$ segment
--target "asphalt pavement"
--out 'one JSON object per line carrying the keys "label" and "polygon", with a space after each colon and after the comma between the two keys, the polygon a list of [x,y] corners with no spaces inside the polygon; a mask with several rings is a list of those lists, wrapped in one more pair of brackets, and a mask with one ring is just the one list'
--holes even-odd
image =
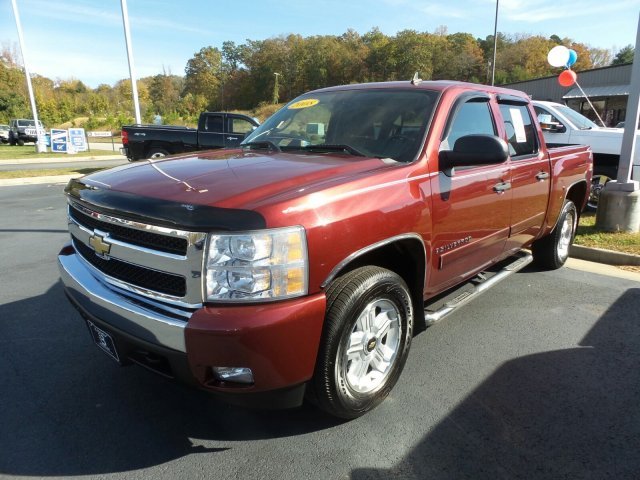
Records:
{"label": "asphalt pavement", "polygon": [[0,476],[160,479],[191,478],[240,479],[391,479],[636,478],[640,467],[640,376],[640,274],[625,279],[589,272],[583,264],[548,273],[528,269],[515,275],[438,324],[415,336],[404,374],[390,396],[379,408],[352,422],[337,421],[308,406],[295,410],[274,412],[243,409],[226,405],[206,394],[170,382],[139,367],[120,368],[94,345],[82,320],[65,299],[55,263],[57,250],[67,241],[64,200],[61,185],[0,187],[0,457]]}

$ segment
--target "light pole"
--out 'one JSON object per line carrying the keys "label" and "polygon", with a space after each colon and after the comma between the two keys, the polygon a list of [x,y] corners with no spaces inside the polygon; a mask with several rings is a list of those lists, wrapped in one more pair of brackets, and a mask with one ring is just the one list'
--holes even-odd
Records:
{"label": "light pole", "polygon": [[495,14],[494,33],[494,40],[493,57],[492,66],[491,85],[494,86],[495,76],[496,53],[497,49],[497,30],[498,12],[499,0],[496,0],[496,10]]}
{"label": "light pole", "polygon": [[36,144],[36,152],[46,152],[46,147],[43,141],[35,100],[30,74],[24,42],[20,18],[16,0],[12,0],[12,4],[16,25],[23,62],[29,96],[34,119],[37,139]]}
{"label": "light pole", "polygon": [[130,76],[132,88],[132,92],[134,107],[135,118],[136,124],[141,124],[140,108],[139,103],[136,79],[132,49],[130,39],[130,33],[128,13],[126,0],[121,0],[121,6],[126,46]]}

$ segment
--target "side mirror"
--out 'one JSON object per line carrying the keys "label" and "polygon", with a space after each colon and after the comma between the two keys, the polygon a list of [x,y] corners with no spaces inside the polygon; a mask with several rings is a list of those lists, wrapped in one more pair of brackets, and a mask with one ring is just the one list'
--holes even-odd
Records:
{"label": "side mirror", "polygon": [[543,132],[556,133],[563,133],[567,130],[565,125],[558,123],[549,123],[541,122],[541,129]]}
{"label": "side mirror", "polygon": [[448,176],[452,176],[455,167],[474,166],[498,164],[505,162],[508,158],[509,154],[508,146],[504,140],[494,135],[474,134],[464,136],[457,139],[452,150],[444,150],[439,152],[440,170]]}

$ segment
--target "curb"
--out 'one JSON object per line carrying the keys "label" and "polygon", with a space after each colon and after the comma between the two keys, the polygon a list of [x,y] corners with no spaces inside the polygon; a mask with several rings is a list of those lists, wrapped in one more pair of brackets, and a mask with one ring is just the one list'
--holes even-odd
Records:
{"label": "curb", "polygon": [[83,174],[71,174],[67,175],[58,175],[48,176],[30,177],[6,179],[0,179],[0,186],[17,186],[26,185],[49,184],[66,184],[70,180],[74,178],[78,178],[83,176]]}
{"label": "curb", "polygon": [[82,162],[92,162],[104,160],[126,160],[125,156],[118,154],[113,155],[83,156],[67,155],[61,158],[51,157],[53,158],[38,158],[16,159],[6,159],[0,160],[0,165],[6,166],[13,165],[43,164],[50,163],[59,163]]}
{"label": "curb", "polygon": [[640,255],[631,254],[577,245],[572,245],[569,253],[570,257],[593,262],[619,266],[640,266]]}

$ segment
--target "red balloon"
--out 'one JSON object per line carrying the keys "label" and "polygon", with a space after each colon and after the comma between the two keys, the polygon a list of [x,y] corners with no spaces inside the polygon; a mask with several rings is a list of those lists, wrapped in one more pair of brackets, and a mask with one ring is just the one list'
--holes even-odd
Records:
{"label": "red balloon", "polygon": [[577,74],[574,71],[570,70],[565,70],[559,75],[558,80],[559,84],[564,87],[568,87],[572,85],[576,82],[577,78]]}

